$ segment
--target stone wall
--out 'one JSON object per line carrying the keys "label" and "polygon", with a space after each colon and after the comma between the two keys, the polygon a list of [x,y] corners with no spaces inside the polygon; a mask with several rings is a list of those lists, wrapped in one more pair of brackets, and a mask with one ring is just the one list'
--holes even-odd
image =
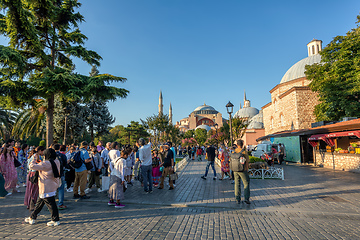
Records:
{"label": "stone wall", "polygon": [[337,170],[348,171],[352,171],[359,172],[360,174],[360,154],[349,154],[343,153],[345,154],[337,153],[331,153],[327,152],[321,153],[317,150],[314,154],[316,158],[315,165]]}
{"label": "stone wall", "polygon": [[314,113],[314,111],[315,107],[318,103],[319,105],[318,94],[312,91],[308,88],[307,89],[303,88],[304,89],[298,89],[296,92],[297,105],[298,119],[299,120],[298,125],[298,129],[302,129],[311,128],[311,123],[312,123],[316,122],[316,117]]}

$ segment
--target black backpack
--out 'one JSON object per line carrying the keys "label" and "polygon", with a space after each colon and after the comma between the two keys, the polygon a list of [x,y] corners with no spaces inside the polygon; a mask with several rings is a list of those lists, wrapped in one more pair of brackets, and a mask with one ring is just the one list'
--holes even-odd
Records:
{"label": "black backpack", "polygon": [[244,167],[246,160],[244,153],[243,155],[244,149],[239,153],[230,153],[230,169],[235,172],[243,172],[245,169],[245,165]]}
{"label": "black backpack", "polygon": [[69,165],[74,168],[80,168],[82,166],[83,162],[81,158],[81,151],[76,152],[73,156],[73,157],[70,158]]}

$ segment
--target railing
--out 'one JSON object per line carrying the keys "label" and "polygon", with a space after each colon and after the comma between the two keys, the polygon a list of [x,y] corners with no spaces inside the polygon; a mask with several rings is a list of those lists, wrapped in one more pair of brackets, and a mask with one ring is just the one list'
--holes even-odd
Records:
{"label": "railing", "polygon": [[[283,168],[270,167],[267,169],[250,169],[248,170],[249,176],[250,178],[255,179],[279,179],[284,180],[284,172]],[[217,157],[215,161],[217,163],[220,168],[221,166],[221,162]]]}

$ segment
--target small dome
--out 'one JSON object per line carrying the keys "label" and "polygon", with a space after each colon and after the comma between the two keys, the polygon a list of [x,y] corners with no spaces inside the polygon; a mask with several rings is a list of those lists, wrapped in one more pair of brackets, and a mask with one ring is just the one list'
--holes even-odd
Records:
{"label": "small dome", "polygon": [[264,124],[262,122],[252,121],[251,122],[248,126],[247,129],[262,129],[264,128]]}
{"label": "small dome", "polygon": [[250,121],[258,122],[262,123],[263,121],[263,112],[261,109],[258,114],[253,117],[252,117]]}
{"label": "small dome", "polygon": [[207,131],[211,130],[211,127],[207,125],[200,125],[196,127],[195,130],[198,129],[205,129]]}
{"label": "small dome", "polygon": [[243,108],[239,110],[235,113],[234,117],[245,118],[251,118],[255,116],[259,113],[259,110],[253,107],[245,107],[247,108]]}
{"label": "small dome", "polygon": [[321,62],[321,58],[320,54],[317,54],[310,56],[301,60],[292,66],[285,74],[281,80],[280,84],[281,83],[283,83],[287,82],[303,77],[305,77],[305,66],[307,65],[311,65],[315,63],[319,63]]}
{"label": "small dome", "polygon": [[196,108],[193,112],[196,114],[216,114],[219,112],[217,111],[212,107],[208,105],[204,104],[205,105],[202,105]]}

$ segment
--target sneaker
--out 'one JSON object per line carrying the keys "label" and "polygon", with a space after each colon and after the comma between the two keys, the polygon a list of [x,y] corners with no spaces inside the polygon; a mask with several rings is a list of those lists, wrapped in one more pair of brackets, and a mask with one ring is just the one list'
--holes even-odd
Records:
{"label": "sneaker", "polygon": [[235,182],[236,181],[232,180],[231,184],[234,184]]}
{"label": "sneaker", "polygon": [[214,180],[218,179],[217,178],[216,175],[213,179]]}
{"label": "sneaker", "polygon": [[99,193],[103,191],[101,190],[103,189],[99,188],[97,190]]}
{"label": "sneaker", "polygon": [[206,177],[205,176],[201,176],[202,179],[206,180]]}
{"label": "sneaker", "polygon": [[56,226],[60,225],[60,221],[51,221],[47,223],[47,226]]}
{"label": "sneaker", "polygon": [[243,201],[247,204],[251,204],[249,200],[247,200]]}
{"label": "sneaker", "polygon": [[84,195],[79,198],[81,199],[89,199],[90,197],[86,195]]}
{"label": "sneaker", "polygon": [[16,185],[16,188],[20,188],[20,186],[18,185]]}
{"label": "sneaker", "polygon": [[25,183],[21,186],[26,187],[26,184]]}
{"label": "sneaker", "polygon": [[229,179],[229,176],[225,176],[224,179]]}
{"label": "sneaker", "polygon": [[73,199],[79,199],[80,197],[80,195],[78,194],[74,194],[73,197]]}
{"label": "sneaker", "polygon": [[150,194],[154,191],[150,190],[146,193]]}
{"label": "sneaker", "polygon": [[116,208],[124,208],[126,206],[122,204],[117,204],[116,202],[115,207]]}
{"label": "sneaker", "polygon": [[170,186],[169,190],[173,190],[175,188],[171,187]]}
{"label": "sneaker", "polygon": [[34,219],[29,218],[31,217],[27,217],[26,219],[25,217],[25,222],[30,224],[31,225],[35,224],[36,222],[36,220]]}
{"label": "sneaker", "polygon": [[176,186],[176,184],[173,184],[174,189]]}
{"label": "sneaker", "polygon": [[92,191],[92,189],[88,188],[86,188],[84,192],[87,194],[88,193]]}
{"label": "sneaker", "polygon": [[63,205],[61,205],[57,207],[59,208],[57,209],[62,210],[67,209],[67,206]]}
{"label": "sneaker", "polygon": [[109,206],[113,206],[117,204],[113,201],[109,201],[108,204]]}
{"label": "sneaker", "polygon": [[73,192],[73,187],[71,187],[67,189],[67,192]]}
{"label": "sneaker", "polygon": [[6,196],[8,196],[12,195],[12,192],[8,192]]}

